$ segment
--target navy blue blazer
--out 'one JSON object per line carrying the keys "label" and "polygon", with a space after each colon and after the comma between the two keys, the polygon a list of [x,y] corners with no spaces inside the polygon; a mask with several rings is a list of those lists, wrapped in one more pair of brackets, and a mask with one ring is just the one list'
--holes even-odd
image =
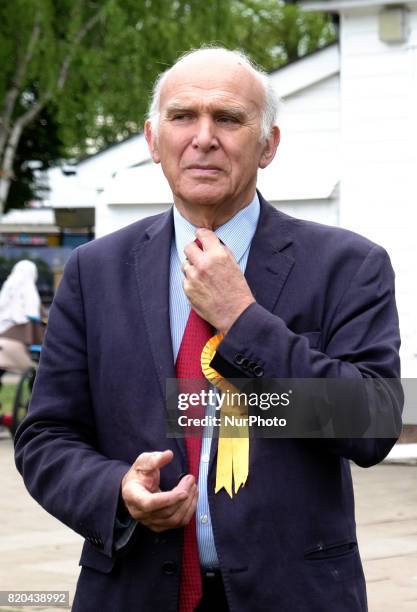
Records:
{"label": "navy blue blazer", "polygon": [[[169,264],[173,224],[171,211],[140,221],[73,251],[53,304],[29,414],[16,434],[16,463],[32,496],[50,513],[87,539],[80,560],[81,568],[73,610],[81,612],[177,611],[183,529],[156,534],[139,524],[129,545],[117,555],[114,551],[114,526],[122,477],[141,452],[172,448],[175,459],[161,471],[161,489],[171,489],[187,469],[183,440],[166,437],[165,406],[165,380],[175,377],[169,322]],[[353,495],[349,459],[366,468],[385,458],[395,440],[391,439],[255,439],[251,440],[249,481],[232,501],[224,491],[214,495],[216,446],[213,442],[208,487],[214,537],[230,609],[237,612],[362,612],[367,609],[364,577],[356,540]],[[266,378],[358,377],[399,378],[399,330],[394,294],[394,275],[385,250],[353,232],[292,218],[276,210],[261,198],[261,216],[251,248],[245,276],[257,301],[239,317],[219,347],[216,367],[223,375],[247,375],[238,354],[261,366]],[[395,420],[400,417],[402,400],[400,393],[393,395],[389,407]]]}

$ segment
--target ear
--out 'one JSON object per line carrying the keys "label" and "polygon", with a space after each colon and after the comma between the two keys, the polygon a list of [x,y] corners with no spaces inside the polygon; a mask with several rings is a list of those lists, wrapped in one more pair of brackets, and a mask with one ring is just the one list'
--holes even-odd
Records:
{"label": "ear", "polygon": [[278,126],[273,125],[271,134],[263,145],[263,150],[258,165],[260,169],[264,168],[270,164],[274,157],[280,141],[280,130]]}
{"label": "ear", "polygon": [[146,120],[144,127],[144,133],[148,146],[152,159],[156,163],[160,163],[160,159],[158,147],[158,143],[157,138],[153,132],[152,127],[150,120]]}

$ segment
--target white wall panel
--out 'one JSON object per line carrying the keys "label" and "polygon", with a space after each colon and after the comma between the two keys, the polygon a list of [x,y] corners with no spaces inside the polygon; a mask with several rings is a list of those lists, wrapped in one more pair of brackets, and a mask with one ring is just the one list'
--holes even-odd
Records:
{"label": "white wall panel", "polygon": [[416,37],[417,23],[417,11],[411,13],[409,22],[413,29],[406,44],[388,45],[378,40],[378,14],[376,10],[365,17],[359,13],[342,18],[341,43],[341,129],[342,164],[340,211],[340,224],[367,236],[388,249],[396,274],[396,289],[402,337],[403,376],[417,376],[417,273],[417,242],[416,238],[417,216],[417,149],[415,145],[417,132],[417,84],[416,51],[410,43]]}

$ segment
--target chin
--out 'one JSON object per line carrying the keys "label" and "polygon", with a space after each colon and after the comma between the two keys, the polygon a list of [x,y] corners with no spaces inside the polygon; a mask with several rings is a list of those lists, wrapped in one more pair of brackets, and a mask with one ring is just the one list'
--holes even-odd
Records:
{"label": "chin", "polygon": [[188,189],[178,193],[178,196],[183,202],[198,206],[214,206],[230,199],[231,195],[223,190],[217,189],[208,189],[206,185],[200,185],[193,189]]}

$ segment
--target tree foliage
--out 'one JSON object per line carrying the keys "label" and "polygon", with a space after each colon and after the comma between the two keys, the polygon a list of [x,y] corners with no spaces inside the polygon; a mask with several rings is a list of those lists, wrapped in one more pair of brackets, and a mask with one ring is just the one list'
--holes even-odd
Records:
{"label": "tree foliage", "polygon": [[130,0],[15,0],[0,4],[0,60],[2,67],[0,74],[0,208],[6,197],[19,142],[29,134],[29,127],[47,109],[57,131],[55,136],[62,145],[62,156],[81,156],[115,141],[121,140],[141,129],[146,111],[152,83],[159,72],[170,66],[179,54],[191,48],[210,43],[243,49],[261,66],[269,71],[332,41],[334,37],[332,25],[328,18],[318,14],[302,13],[297,6],[278,0]]}
{"label": "tree foliage", "polygon": [[41,180],[45,171],[60,162],[66,155],[65,148],[60,138],[55,109],[52,105],[44,108],[32,123],[27,126],[18,145],[13,166],[13,175],[6,205],[6,210],[13,208],[18,208],[32,200],[48,198],[48,187],[45,180]]}

